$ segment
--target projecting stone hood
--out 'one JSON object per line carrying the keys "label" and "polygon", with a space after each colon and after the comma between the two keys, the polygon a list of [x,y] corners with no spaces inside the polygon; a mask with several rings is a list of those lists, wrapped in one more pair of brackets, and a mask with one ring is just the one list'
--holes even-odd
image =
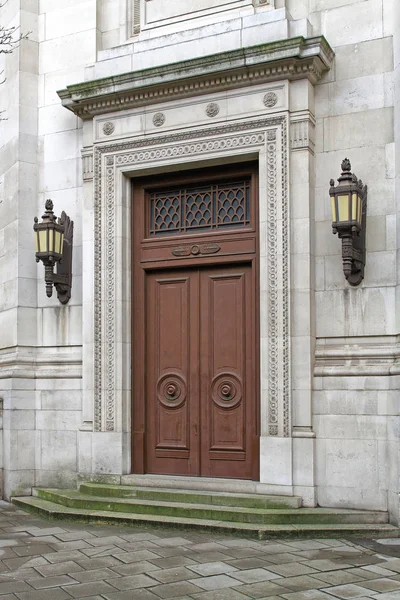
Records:
{"label": "projecting stone hood", "polygon": [[313,84],[317,83],[325,72],[330,69],[335,54],[323,36],[307,38],[298,37],[211,55],[152,68],[141,70],[67,86],[67,88],[58,92],[64,106],[82,119],[90,119],[96,115],[145,105],[227,90],[285,79],[292,81],[306,78]]}

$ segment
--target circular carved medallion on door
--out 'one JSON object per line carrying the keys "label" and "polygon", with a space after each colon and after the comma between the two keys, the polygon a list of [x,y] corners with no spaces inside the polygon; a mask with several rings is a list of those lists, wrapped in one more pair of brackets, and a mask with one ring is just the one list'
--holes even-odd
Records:
{"label": "circular carved medallion on door", "polygon": [[238,376],[232,373],[222,373],[214,377],[211,386],[211,390],[213,402],[221,408],[228,409],[236,407],[242,399],[242,383]]}
{"label": "circular carved medallion on door", "polygon": [[186,383],[181,375],[174,373],[167,374],[164,374],[159,380],[157,384],[157,397],[162,405],[167,408],[178,408],[185,402],[187,394],[187,388]]}

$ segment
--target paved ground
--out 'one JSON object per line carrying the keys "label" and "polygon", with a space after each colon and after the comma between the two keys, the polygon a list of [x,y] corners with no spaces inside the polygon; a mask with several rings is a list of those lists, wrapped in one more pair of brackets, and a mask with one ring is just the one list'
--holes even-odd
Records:
{"label": "paved ground", "polygon": [[152,528],[131,528],[112,526],[81,525],[63,522],[50,522],[24,513],[6,503],[0,501],[0,600],[68,600],[72,598],[86,600],[239,600],[250,598],[277,600],[315,600],[354,599],[400,600],[400,540],[287,540],[256,541],[224,535]]}

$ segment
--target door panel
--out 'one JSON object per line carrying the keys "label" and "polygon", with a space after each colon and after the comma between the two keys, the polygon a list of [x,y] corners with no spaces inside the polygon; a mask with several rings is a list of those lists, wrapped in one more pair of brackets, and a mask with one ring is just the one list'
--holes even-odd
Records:
{"label": "door panel", "polygon": [[252,301],[251,266],[221,266],[204,269],[170,270],[147,274],[147,367],[147,472],[160,473],[252,478],[252,445],[256,424],[255,395],[255,380],[251,386],[251,374],[254,309]]}
{"label": "door panel", "polygon": [[221,267],[201,271],[201,354],[200,352],[202,382],[200,407],[202,423],[202,445],[201,466],[203,475],[247,478],[251,478],[251,441],[255,425],[254,394],[249,394],[245,385],[251,378],[251,373],[247,373],[250,363],[248,355],[251,350],[251,344],[247,344],[247,337],[252,340],[252,332],[254,311],[251,302],[251,267],[242,265],[237,267]]}
{"label": "door panel", "polygon": [[198,362],[197,325],[192,320],[192,311],[196,308],[198,292],[198,272],[187,272],[150,274],[147,279],[147,360],[146,370],[148,374],[147,397],[147,447],[148,471],[153,472],[191,474],[192,470],[198,471],[198,456],[190,450],[196,447],[191,438],[197,435],[192,425],[198,421],[198,402],[190,402],[191,396],[195,397],[199,394],[196,390],[198,374],[190,366]]}

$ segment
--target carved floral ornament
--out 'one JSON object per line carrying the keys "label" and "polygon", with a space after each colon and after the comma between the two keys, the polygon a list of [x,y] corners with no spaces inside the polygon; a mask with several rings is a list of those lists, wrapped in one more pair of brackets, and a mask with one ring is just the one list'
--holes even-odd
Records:
{"label": "carved floral ornament", "polygon": [[[268,266],[268,305],[265,309],[268,316],[268,341],[266,359],[268,363],[268,435],[286,437],[290,435],[290,317],[288,183],[287,116],[280,115],[272,117],[239,123],[235,122],[203,130],[189,131],[95,147],[94,166],[95,211],[94,252],[94,429],[98,431],[118,431],[120,426],[117,407],[119,400],[118,383],[121,373],[117,360],[121,321],[115,310],[118,286],[115,274],[118,270],[119,242],[120,238],[116,179],[119,169],[137,165],[163,161],[168,165],[175,159],[203,157],[207,154],[221,155],[238,150],[267,152],[267,187],[264,191],[267,212]],[[214,401],[225,406],[240,400],[240,384],[228,376],[214,385]],[[185,395],[184,383],[172,377],[160,382],[159,393],[165,403],[172,404],[183,402]],[[188,245],[177,248],[179,254],[197,252],[197,248]],[[218,247],[197,247],[201,253],[218,252]]]}
{"label": "carved floral ornament", "polygon": [[106,136],[110,135],[114,132],[115,128],[115,125],[111,122],[106,122],[103,126],[103,131]]}

